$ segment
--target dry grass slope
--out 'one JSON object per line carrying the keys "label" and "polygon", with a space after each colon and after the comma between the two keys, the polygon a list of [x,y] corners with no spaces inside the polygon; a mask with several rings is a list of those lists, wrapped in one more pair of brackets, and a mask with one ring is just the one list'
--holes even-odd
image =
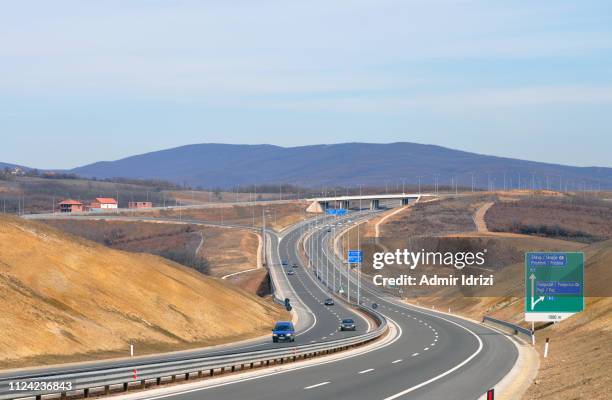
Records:
{"label": "dry grass slope", "polygon": [[275,320],[287,317],[277,307],[268,302],[214,278],[208,278],[194,271],[156,256],[119,251],[60,232],[48,226],[8,217],[0,217],[0,311],[0,366],[6,367],[41,364],[125,355],[129,341],[135,341],[138,354],[155,351],[176,350],[237,340],[267,333]]}

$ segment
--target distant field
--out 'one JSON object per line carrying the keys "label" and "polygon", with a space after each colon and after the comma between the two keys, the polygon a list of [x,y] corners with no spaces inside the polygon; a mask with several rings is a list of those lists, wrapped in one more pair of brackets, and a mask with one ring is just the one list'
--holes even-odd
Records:
{"label": "distant field", "polygon": [[265,216],[266,226],[278,231],[307,217],[305,212],[306,204],[298,201],[287,203],[261,205],[263,204],[247,205],[227,205],[211,208],[185,209],[180,210],[171,209],[157,210],[146,212],[138,212],[130,214],[131,215],[154,217],[162,217],[176,219],[182,218],[186,220],[190,219],[202,221],[244,225],[257,227],[261,227]]}
{"label": "distant field", "polygon": [[569,196],[549,196],[523,197],[515,201],[497,202],[488,210],[485,219],[489,230],[499,232],[508,232],[556,238],[590,243],[612,238],[612,202],[597,199],[592,197],[584,198],[579,195]]}
{"label": "distant field", "polygon": [[54,204],[64,199],[69,198],[88,202],[97,197],[119,197],[120,207],[127,207],[128,201],[143,201],[148,200],[160,204],[164,202],[171,203],[175,202],[174,198],[165,192],[171,187],[152,184],[148,185],[140,184],[120,183],[79,179],[46,179],[38,177],[17,177],[12,180],[0,180],[0,210],[15,214],[19,211],[27,213],[42,213],[51,212]]}
{"label": "distant field", "polygon": [[0,213],[4,212],[14,214],[20,211],[24,213],[47,213],[52,211],[53,204],[67,198],[88,202],[97,197],[106,197],[119,198],[119,206],[126,209],[129,201],[151,201],[154,206],[168,206],[200,204],[210,202],[236,202],[270,200],[294,198],[294,194],[288,193],[284,195],[277,193],[254,193],[196,190],[183,189],[178,186],[164,182],[152,182],[132,183],[111,182],[89,179],[55,179],[25,176],[13,177],[9,180],[0,175]]}
{"label": "distant field", "polygon": [[490,200],[493,196],[483,195],[475,195],[473,196],[465,196],[445,199],[442,201],[437,201],[418,203],[406,211],[395,216],[386,221],[381,229],[381,236],[405,236],[442,235],[476,230],[472,215],[479,205]]}

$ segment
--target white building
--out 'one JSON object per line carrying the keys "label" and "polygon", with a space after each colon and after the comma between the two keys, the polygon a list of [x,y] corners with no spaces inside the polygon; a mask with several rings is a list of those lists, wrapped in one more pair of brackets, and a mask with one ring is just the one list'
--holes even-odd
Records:
{"label": "white building", "polygon": [[91,204],[91,209],[117,209],[118,205],[117,200],[116,200],[112,198],[96,198]]}

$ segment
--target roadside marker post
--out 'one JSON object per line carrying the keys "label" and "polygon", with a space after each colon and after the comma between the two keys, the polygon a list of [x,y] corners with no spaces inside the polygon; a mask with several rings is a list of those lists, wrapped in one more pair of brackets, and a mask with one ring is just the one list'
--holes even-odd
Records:
{"label": "roadside marker post", "polygon": [[547,358],[548,354],[549,344],[549,338],[546,338],[545,346],[544,351],[544,358]]}
{"label": "roadside marker post", "polygon": [[491,389],[487,391],[487,398],[485,399],[490,400],[494,400],[494,389]]}
{"label": "roadside marker post", "polygon": [[130,356],[133,357],[134,355],[134,346],[131,342],[130,344]]}

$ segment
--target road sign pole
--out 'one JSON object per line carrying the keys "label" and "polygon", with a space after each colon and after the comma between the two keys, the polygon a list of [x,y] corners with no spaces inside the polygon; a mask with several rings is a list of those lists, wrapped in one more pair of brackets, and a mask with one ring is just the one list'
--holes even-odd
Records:
{"label": "road sign pole", "polygon": [[361,271],[361,263],[359,263],[357,269],[358,267],[358,273],[357,292],[357,303],[359,306],[360,302],[360,289]]}

